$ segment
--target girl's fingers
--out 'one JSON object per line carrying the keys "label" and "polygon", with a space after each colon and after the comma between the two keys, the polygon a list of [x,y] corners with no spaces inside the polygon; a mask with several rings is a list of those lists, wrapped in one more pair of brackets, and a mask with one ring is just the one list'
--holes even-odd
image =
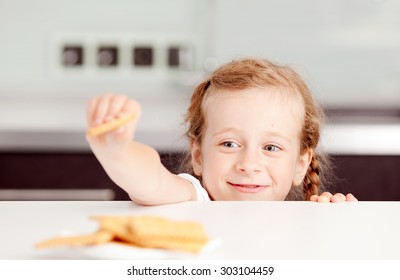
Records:
{"label": "girl's fingers", "polygon": [[358,199],[354,197],[355,196],[350,193],[346,195],[346,201],[358,201]]}
{"label": "girl's fingers", "polygon": [[87,114],[88,126],[87,137],[88,141],[94,141],[94,138],[98,138],[98,140],[103,141],[110,139],[109,137],[114,137],[111,139],[127,139],[132,137],[132,134],[135,130],[136,123],[141,111],[140,104],[136,101],[130,99],[124,95],[107,94],[102,96],[94,97],[87,103]]}
{"label": "girl's fingers", "polygon": [[310,197],[310,201],[315,202],[326,203],[330,202],[330,200],[332,196],[332,194],[328,192],[325,192],[320,195],[313,195]]}
{"label": "girl's fingers", "polygon": [[341,193],[337,193],[331,197],[331,202],[336,203],[338,203],[346,201],[346,199],[345,195],[344,195]]}
{"label": "girl's fingers", "polygon": [[107,116],[111,118],[117,118],[121,116],[121,112],[123,107],[124,107],[128,100],[129,100],[127,96],[121,95],[113,95],[110,99],[108,109]]}
{"label": "girl's fingers", "polygon": [[126,95],[120,95],[106,94],[106,95],[94,97],[90,99],[87,105],[87,119],[89,126],[93,126],[98,125],[102,123],[107,122],[120,117],[124,115],[132,113],[132,105],[130,109],[127,105],[134,101],[129,99]]}
{"label": "girl's fingers", "polygon": [[327,203],[331,202],[334,203],[338,203],[348,201],[359,201],[350,193],[345,196],[345,195],[341,193],[337,193],[334,195],[328,192],[325,192],[320,195],[313,195],[310,197],[310,201],[314,202]]}
{"label": "girl's fingers", "polygon": [[110,103],[112,96],[110,93],[99,98],[97,102],[96,107],[94,110],[93,117],[93,121],[94,125],[96,125],[100,124],[105,121],[106,118],[109,110]]}
{"label": "girl's fingers", "polygon": [[316,202],[323,203],[329,203],[330,201],[330,197],[329,197],[325,195],[321,195],[318,197],[318,201]]}
{"label": "girl's fingers", "polygon": [[137,117],[134,118],[137,120],[141,113],[141,108],[140,104],[136,101],[131,99],[127,99],[123,104],[123,105],[120,110],[120,116],[125,115],[129,115],[133,114]]}
{"label": "girl's fingers", "polygon": [[323,192],[321,195],[321,196],[325,196],[329,197],[329,198],[333,196],[330,192]]}
{"label": "girl's fingers", "polygon": [[116,131],[117,134],[121,134],[134,130],[141,113],[141,108],[140,104],[136,101],[131,99],[127,99],[122,106],[119,113],[118,118],[128,116],[133,116],[133,120],[128,123],[122,126],[117,130]]}
{"label": "girl's fingers", "polygon": [[92,98],[88,101],[86,108],[86,112],[87,122],[89,126],[93,126],[95,121],[95,115],[97,104],[100,98],[101,97],[97,96]]}

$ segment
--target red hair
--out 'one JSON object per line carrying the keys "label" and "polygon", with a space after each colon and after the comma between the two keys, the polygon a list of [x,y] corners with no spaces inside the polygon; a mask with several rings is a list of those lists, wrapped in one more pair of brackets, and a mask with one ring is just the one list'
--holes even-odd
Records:
{"label": "red hair", "polygon": [[[205,125],[204,104],[211,92],[215,92],[220,89],[237,90],[241,90],[253,87],[270,87],[287,89],[291,92],[300,96],[303,101],[304,107],[304,115],[301,134],[300,152],[303,153],[309,149],[313,149],[313,156],[302,184],[302,188],[293,188],[286,199],[291,200],[303,199],[308,200],[312,195],[320,193],[321,185],[321,178],[323,166],[327,164],[327,160],[326,156],[317,152],[316,150],[320,137],[321,126],[324,118],[323,112],[314,100],[306,84],[300,76],[293,70],[286,66],[280,66],[266,60],[258,59],[241,59],[226,64],[210,74],[210,76],[196,87],[192,96],[190,105],[186,114],[185,121],[187,125],[186,135],[190,142],[196,142],[201,143]],[[183,163],[184,171],[189,173],[195,176],[191,164],[190,152]]]}

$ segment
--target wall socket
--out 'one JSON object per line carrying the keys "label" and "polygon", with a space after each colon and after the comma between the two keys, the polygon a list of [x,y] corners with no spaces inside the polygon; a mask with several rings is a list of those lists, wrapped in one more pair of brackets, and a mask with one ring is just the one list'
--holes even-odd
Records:
{"label": "wall socket", "polygon": [[202,54],[200,40],[194,36],[182,34],[154,34],[150,35],[146,34],[131,34],[127,33],[117,34],[71,33],[60,33],[55,36],[50,44],[51,53],[50,72],[58,78],[80,77],[85,78],[89,77],[93,78],[106,76],[122,79],[127,78],[131,79],[148,77],[169,79],[178,71],[192,71],[201,69]]}

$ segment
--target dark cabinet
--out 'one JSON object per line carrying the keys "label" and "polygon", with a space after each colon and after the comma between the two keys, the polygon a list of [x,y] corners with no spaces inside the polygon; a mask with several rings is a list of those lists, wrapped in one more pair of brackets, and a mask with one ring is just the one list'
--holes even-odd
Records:
{"label": "dark cabinet", "polygon": [[[88,152],[55,152],[0,152],[0,201],[2,190],[55,190],[88,190],[109,190],[113,195],[109,197],[116,200],[129,200],[128,195],[111,181],[92,153]],[[348,156],[332,155],[332,161],[334,177],[331,181],[331,192],[353,193],[359,200],[376,201],[400,201],[400,156]],[[161,153],[161,159],[164,165],[173,172],[177,172],[182,154],[178,153]]]}
{"label": "dark cabinet", "polygon": [[[5,194],[2,198],[2,191],[7,190],[7,194],[12,190],[23,190],[27,192],[34,190],[43,190],[43,193],[54,193],[54,200],[70,200],[69,197],[73,197],[73,199],[91,200],[90,196],[92,193],[94,201],[105,195],[93,193],[94,190],[106,192],[108,195],[103,199],[125,200],[129,200],[128,195],[111,180],[93,154],[88,152],[55,152],[4,152],[0,153],[0,200],[5,200]],[[161,153],[161,159],[164,165],[172,171],[176,172],[176,163],[181,155],[177,154]],[[80,199],[79,194],[68,196],[68,194],[63,198],[63,194],[57,194],[58,190],[70,191],[71,194],[86,190]],[[15,199],[19,201],[21,196],[29,200],[29,196],[16,194]],[[43,200],[52,199],[51,196],[45,195]],[[35,199],[42,200],[40,196],[34,195]]]}
{"label": "dark cabinet", "polygon": [[333,172],[336,178],[333,178],[333,191],[346,193],[351,192],[360,200],[367,201],[400,201],[400,156],[347,155],[343,156],[335,155],[332,158]]}

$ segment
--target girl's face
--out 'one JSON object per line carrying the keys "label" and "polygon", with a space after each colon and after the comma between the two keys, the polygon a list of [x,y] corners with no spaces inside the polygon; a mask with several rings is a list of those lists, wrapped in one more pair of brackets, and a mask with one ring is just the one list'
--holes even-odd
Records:
{"label": "girl's face", "polygon": [[284,200],[292,187],[301,184],[311,160],[312,151],[310,150],[300,155],[300,140],[304,111],[303,101],[297,95],[283,92],[283,90],[267,88],[250,88],[238,91],[220,90],[212,94],[206,101],[205,107],[206,121],[204,134],[201,145],[193,143],[191,149],[193,167],[196,175],[202,175],[202,184],[213,200]]}

